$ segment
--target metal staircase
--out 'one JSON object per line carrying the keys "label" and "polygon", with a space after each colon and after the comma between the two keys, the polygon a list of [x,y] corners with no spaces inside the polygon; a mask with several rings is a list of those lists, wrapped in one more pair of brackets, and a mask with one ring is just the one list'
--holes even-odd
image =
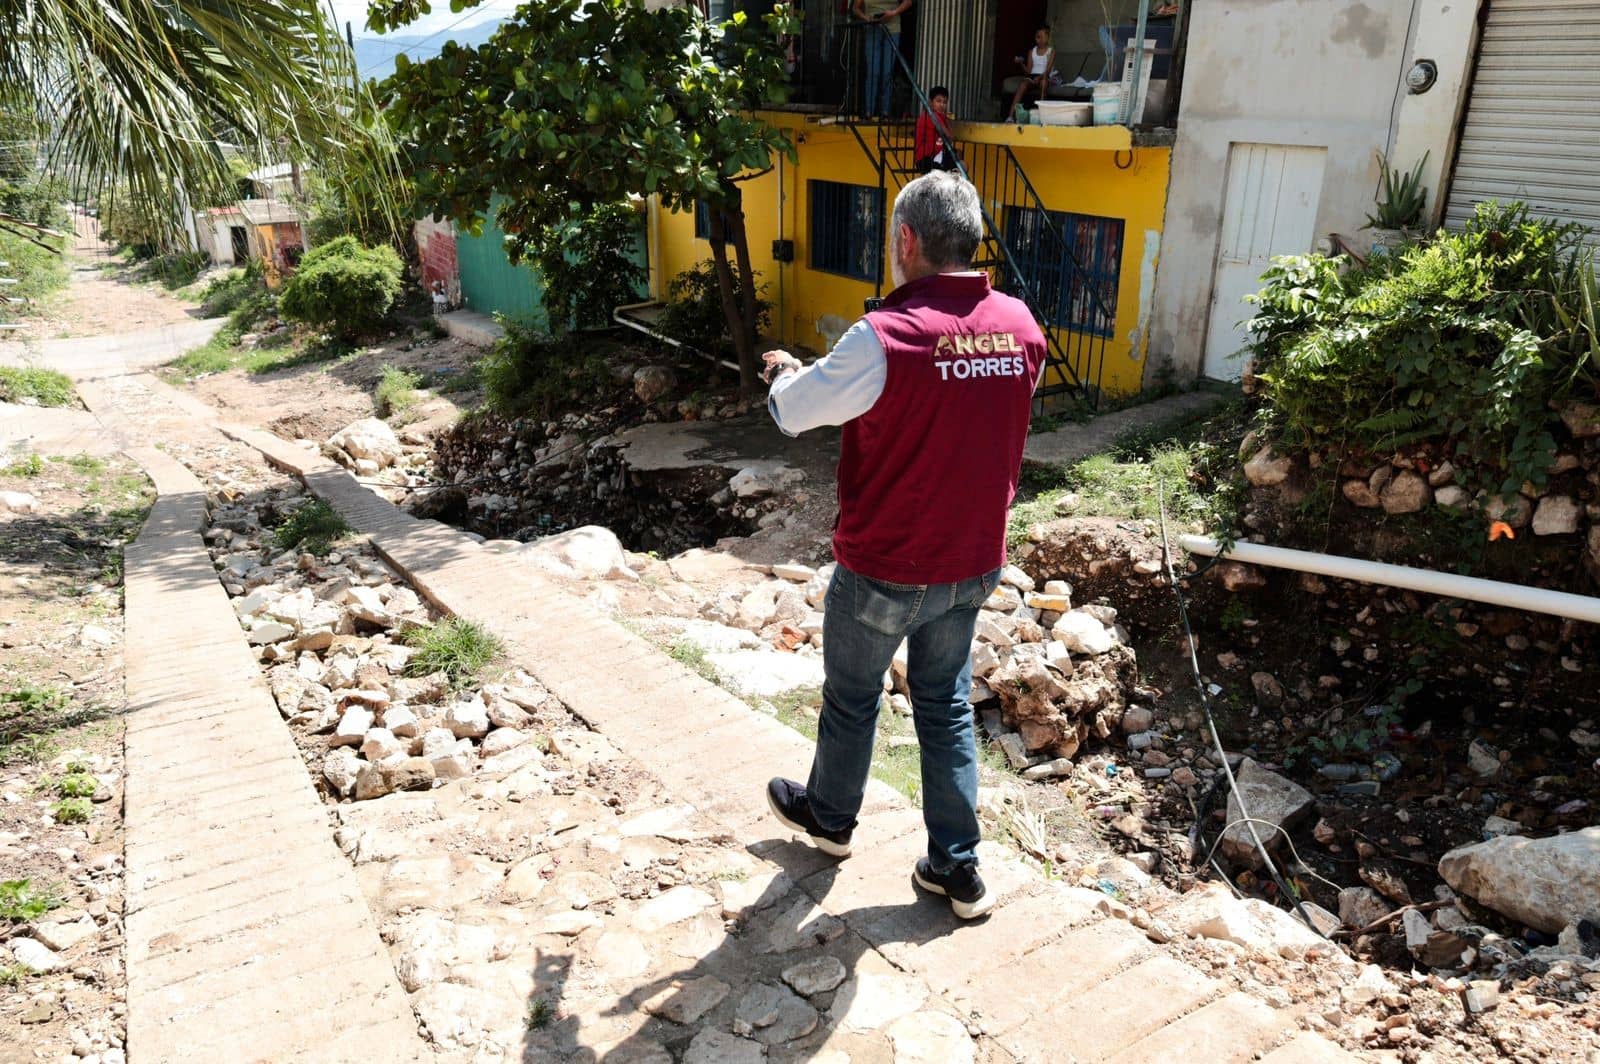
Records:
{"label": "metal staircase", "polygon": [[[1093,408],[1097,403],[1115,313],[1102,297],[1096,278],[1083,266],[1074,243],[1051,216],[1009,144],[955,140],[936,120],[933,124],[947,157],[954,155],[957,170],[977,187],[983,212],[984,236],[973,267],[989,271],[994,286],[1025,301],[1050,345],[1045,375],[1036,395],[1037,401],[1075,393]],[[864,63],[853,63],[844,105],[836,121],[849,128],[874,166],[886,205],[894,193],[919,174],[915,157],[916,116],[933,114],[932,106],[903,57],[896,52],[896,85],[909,88],[916,112],[911,119],[872,117],[862,113]],[[870,34],[886,32],[873,23],[855,23],[870,44]]]}

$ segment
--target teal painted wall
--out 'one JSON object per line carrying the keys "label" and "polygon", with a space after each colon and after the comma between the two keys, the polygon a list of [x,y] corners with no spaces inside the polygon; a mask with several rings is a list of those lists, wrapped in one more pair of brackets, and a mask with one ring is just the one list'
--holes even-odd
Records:
{"label": "teal painted wall", "polygon": [[[512,319],[546,325],[542,282],[537,271],[526,265],[512,266],[505,251],[505,234],[494,219],[501,201],[497,197],[484,221],[482,232],[478,237],[464,231],[457,231],[456,250],[463,301],[468,309],[487,314],[500,314]],[[643,213],[639,218],[639,229],[633,259],[645,268],[647,251]],[[641,289],[640,299],[646,298]]]}

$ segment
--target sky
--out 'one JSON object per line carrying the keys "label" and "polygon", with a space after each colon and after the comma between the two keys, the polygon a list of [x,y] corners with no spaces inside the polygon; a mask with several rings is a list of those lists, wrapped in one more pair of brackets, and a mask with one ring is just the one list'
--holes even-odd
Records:
{"label": "sky", "polygon": [[[459,27],[465,27],[490,19],[504,18],[510,14],[522,0],[487,0],[474,9],[457,13],[450,10],[449,0],[433,0],[432,13],[395,32],[399,36],[426,36],[443,30],[459,20]],[[358,37],[375,37],[365,29],[367,0],[326,0],[335,11],[341,31],[346,21],[351,23],[354,34]]]}

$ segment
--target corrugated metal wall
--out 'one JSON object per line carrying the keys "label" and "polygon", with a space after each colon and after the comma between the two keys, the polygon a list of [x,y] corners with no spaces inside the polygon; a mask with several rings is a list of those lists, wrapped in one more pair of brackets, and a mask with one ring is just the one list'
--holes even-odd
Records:
{"label": "corrugated metal wall", "polygon": [[917,9],[918,32],[915,56],[916,78],[924,91],[937,84],[949,87],[951,94],[950,108],[960,119],[987,120],[996,117],[997,104],[992,91],[993,69],[993,44],[998,0],[922,0]]}
{"label": "corrugated metal wall", "polygon": [[1446,224],[1461,227],[1481,200],[1526,201],[1535,214],[1562,221],[1574,221],[1600,231],[1600,50],[1600,3],[1595,0],[1491,0],[1447,205]]}

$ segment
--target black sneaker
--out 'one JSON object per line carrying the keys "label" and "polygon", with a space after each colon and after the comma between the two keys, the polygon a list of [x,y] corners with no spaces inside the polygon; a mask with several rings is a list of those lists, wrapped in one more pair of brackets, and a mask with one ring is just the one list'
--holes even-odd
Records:
{"label": "black sneaker", "polygon": [[767,789],[768,804],[775,817],[786,827],[795,832],[807,835],[813,844],[827,854],[841,858],[850,855],[854,822],[843,831],[827,831],[818,824],[810,808],[804,786],[785,778],[777,777],[769,781]]}
{"label": "black sneaker", "polygon": [[934,873],[928,860],[925,856],[917,861],[914,871],[914,881],[923,889],[949,898],[955,915],[962,919],[973,919],[987,914],[995,905],[995,897],[987,889],[978,873],[976,863],[959,864],[943,875]]}

